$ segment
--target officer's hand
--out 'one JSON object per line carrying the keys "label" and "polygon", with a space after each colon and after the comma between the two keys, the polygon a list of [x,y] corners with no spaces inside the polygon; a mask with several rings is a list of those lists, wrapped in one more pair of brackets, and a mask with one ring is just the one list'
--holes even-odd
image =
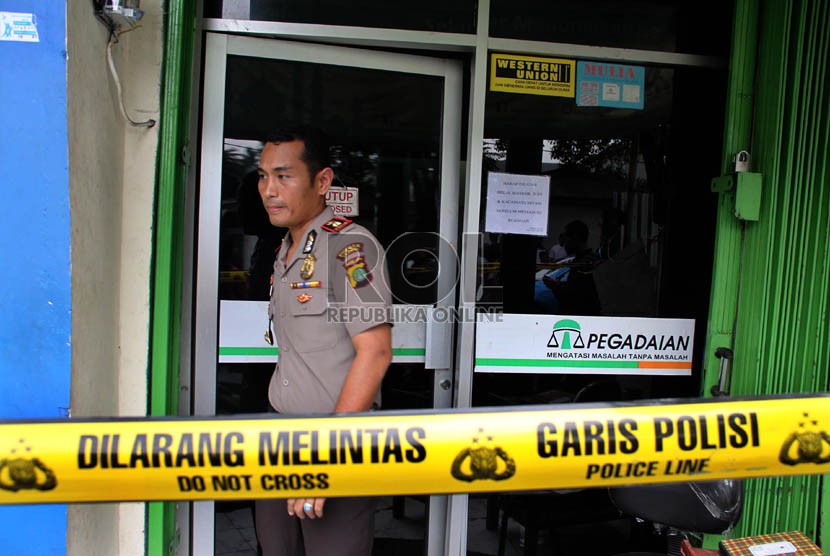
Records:
{"label": "officer's hand", "polygon": [[301,519],[309,518],[314,519],[323,517],[323,510],[326,498],[301,498],[299,499],[287,499],[287,511],[290,516],[295,516]]}

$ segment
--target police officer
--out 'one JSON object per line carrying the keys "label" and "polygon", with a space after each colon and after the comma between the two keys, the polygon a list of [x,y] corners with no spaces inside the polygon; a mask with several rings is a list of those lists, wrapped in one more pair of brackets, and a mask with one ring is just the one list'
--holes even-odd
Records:
{"label": "police officer", "polygon": [[[368,230],[345,218],[335,217],[324,201],[334,173],[328,165],[328,146],[321,132],[309,127],[283,130],[266,139],[259,162],[259,192],[272,225],[288,228],[274,263],[266,340],[275,340],[281,353],[269,386],[269,401],[274,410],[283,414],[299,414],[366,411],[380,405],[380,385],[391,360],[391,325],[387,319],[391,302],[383,250]],[[327,498],[322,497],[256,501],[256,529],[263,556],[371,555],[375,504],[372,498]]]}

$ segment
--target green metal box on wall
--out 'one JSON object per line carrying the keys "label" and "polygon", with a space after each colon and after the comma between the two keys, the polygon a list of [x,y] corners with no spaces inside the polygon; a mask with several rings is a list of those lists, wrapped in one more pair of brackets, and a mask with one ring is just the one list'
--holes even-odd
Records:
{"label": "green metal box on wall", "polygon": [[746,221],[758,221],[760,214],[762,183],[762,173],[738,172],[734,174],[713,178],[711,187],[712,191],[720,193],[735,190],[735,215],[738,219]]}
{"label": "green metal box on wall", "polygon": [[762,183],[762,174],[758,173],[741,172],[737,174],[737,183],[735,197],[735,215],[738,219],[748,221],[758,221],[760,214]]}

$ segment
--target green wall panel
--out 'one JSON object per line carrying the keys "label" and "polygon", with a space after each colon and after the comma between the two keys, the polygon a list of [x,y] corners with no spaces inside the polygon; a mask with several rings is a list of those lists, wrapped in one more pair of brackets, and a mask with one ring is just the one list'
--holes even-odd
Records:
{"label": "green wall panel", "polygon": [[[830,174],[828,170],[828,136],[830,132],[828,66],[830,13],[826,0],[768,0],[750,3],[760,6],[751,151],[752,171],[764,174],[760,221],[741,223],[743,241],[739,249],[738,298],[734,330],[733,395],[757,395],[828,390],[828,308],[830,244]],[[798,529],[818,541],[829,533],[819,528],[821,511],[822,476],[794,477],[748,480],[744,516],[732,537]],[[717,244],[724,254],[735,254],[734,240]],[[721,218],[728,218],[728,194],[723,194]]]}
{"label": "green wall panel", "polygon": [[[151,329],[150,416],[173,416],[178,414],[181,307],[185,197],[188,169],[184,154],[192,141],[188,136],[190,107],[193,46],[196,35],[196,18],[197,8],[195,0],[168,0],[164,23],[164,51],[161,99],[160,140],[158,155],[155,201],[153,281]],[[148,502],[147,553],[151,556],[167,556],[174,553],[175,531],[175,504],[170,502]]]}

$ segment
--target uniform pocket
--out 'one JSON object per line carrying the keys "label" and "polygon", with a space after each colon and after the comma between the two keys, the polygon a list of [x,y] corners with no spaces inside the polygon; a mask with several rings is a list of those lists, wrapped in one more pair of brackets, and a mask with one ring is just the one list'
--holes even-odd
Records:
{"label": "uniform pocket", "polygon": [[340,341],[349,341],[344,326],[330,322],[328,311],[328,301],[325,290],[320,290],[309,292],[305,289],[303,293],[311,297],[302,302],[302,293],[298,294],[297,299],[290,300],[291,328],[290,335],[296,350],[301,353],[305,353],[331,349]]}
{"label": "uniform pocket", "polygon": [[316,316],[325,319],[328,306],[327,292],[323,289],[313,289],[309,290],[300,290],[301,293],[297,294],[294,299],[290,299],[290,307],[289,312],[294,317],[307,315],[310,316]]}

